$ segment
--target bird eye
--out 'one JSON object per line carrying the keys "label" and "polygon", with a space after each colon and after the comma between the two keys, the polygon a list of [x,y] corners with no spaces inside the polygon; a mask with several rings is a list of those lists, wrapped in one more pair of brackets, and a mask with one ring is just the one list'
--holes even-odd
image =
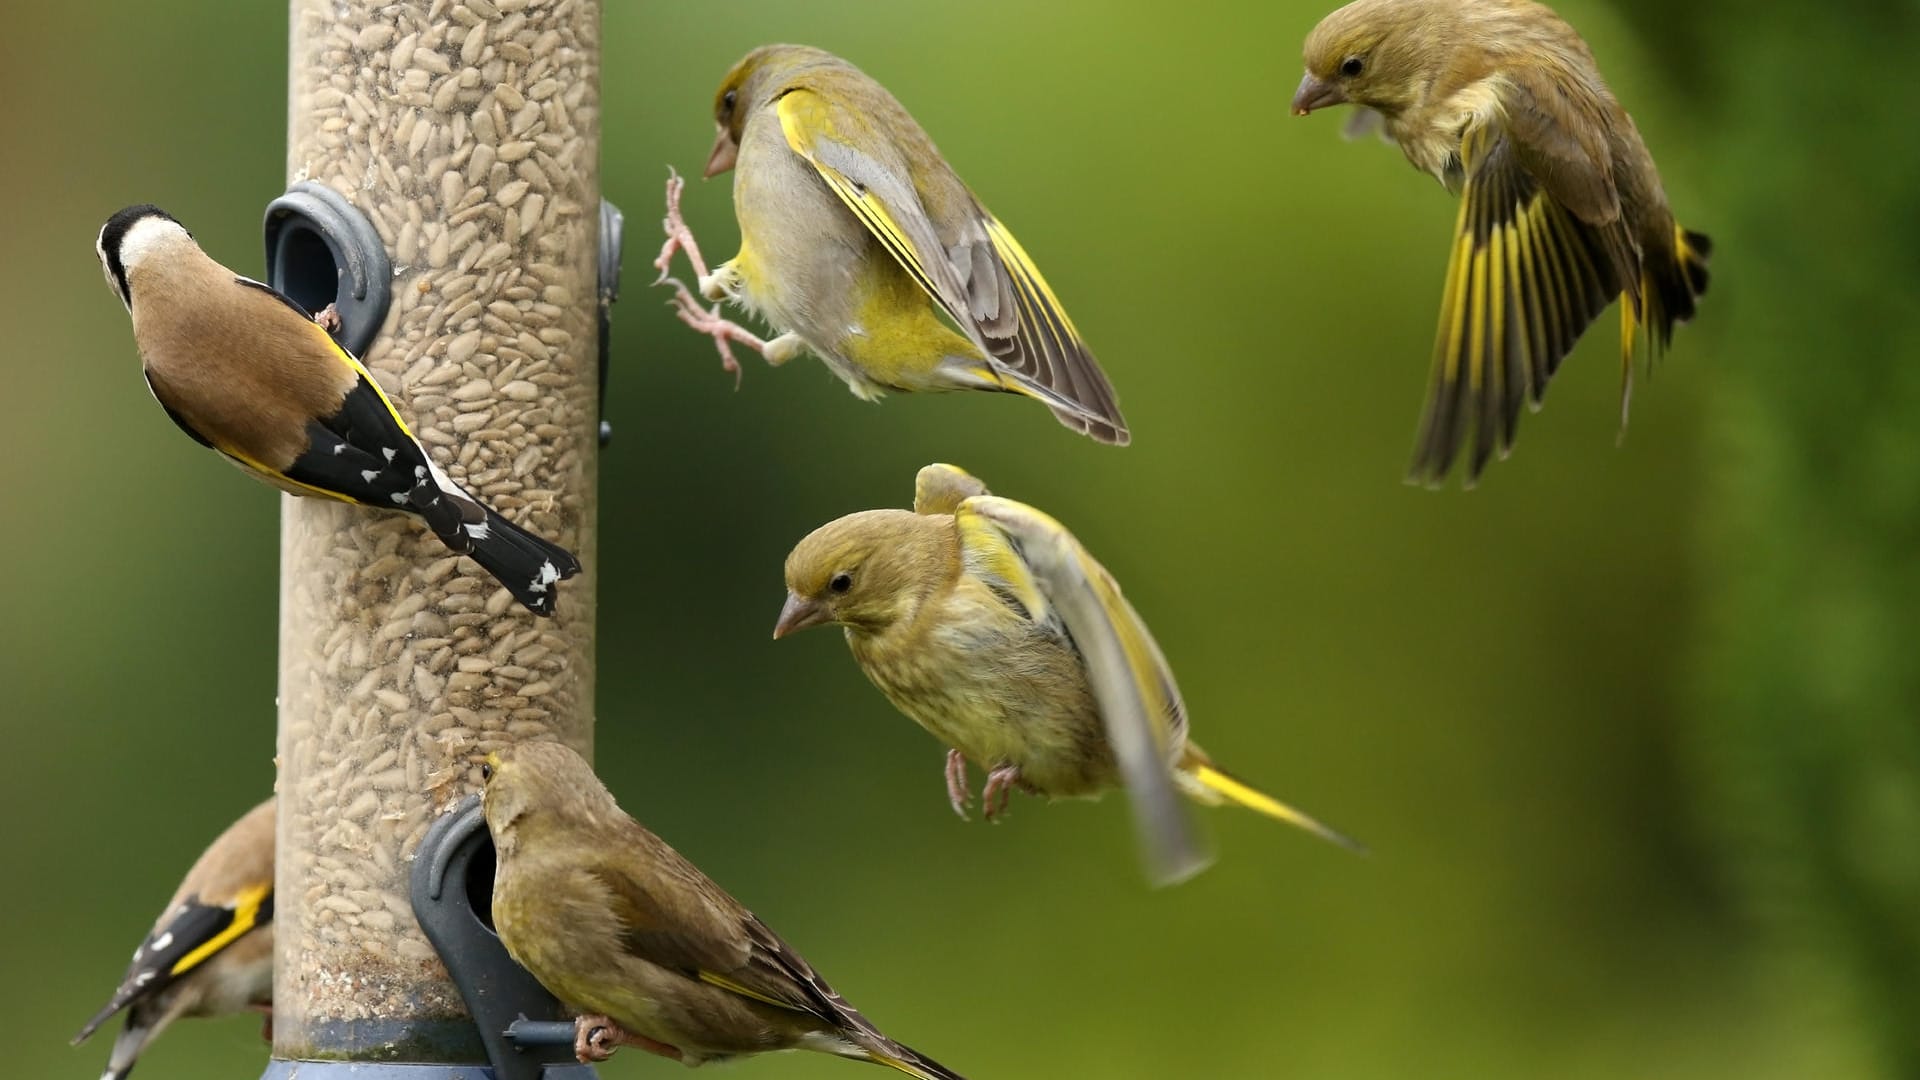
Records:
{"label": "bird eye", "polygon": [[1361,74],[1364,69],[1364,59],[1356,56],[1347,58],[1341,65],[1340,72],[1344,77],[1355,77]]}
{"label": "bird eye", "polygon": [[851,574],[843,571],[835,574],[829,582],[829,589],[836,594],[844,594],[850,590],[852,583]]}
{"label": "bird eye", "polygon": [[480,770],[483,782],[490,781],[493,774],[493,768],[491,764],[482,762]]}
{"label": "bird eye", "polygon": [[734,109],[737,98],[737,91],[730,89],[725,92],[722,101],[722,106],[723,110],[730,113]]}

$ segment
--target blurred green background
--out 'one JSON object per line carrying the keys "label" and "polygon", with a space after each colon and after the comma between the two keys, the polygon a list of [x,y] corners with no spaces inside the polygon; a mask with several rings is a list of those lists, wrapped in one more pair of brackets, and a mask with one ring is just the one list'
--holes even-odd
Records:
{"label": "blurred green background", "polygon": [[[1888,48],[1920,40],[1912,3],[1854,4],[1818,16],[1798,6],[1563,0],[1659,158],[1675,208],[1718,241],[1713,294],[1655,379],[1641,381],[1629,437],[1617,447],[1613,319],[1588,336],[1510,459],[1470,494],[1403,487],[1454,204],[1387,146],[1342,143],[1339,117],[1285,114],[1317,3],[740,3],[611,5],[605,19],[604,187],[630,224],[602,480],[599,767],[625,805],[762,914],[885,1029],[974,1077],[1920,1077],[1920,662],[1919,145]],[[124,312],[104,287],[90,246],[101,221],[125,203],[160,202],[236,270],[260,273],[260,211],[283,188],[286,12],[274,4],[114,2],[13,10],[0,66],[7,400],[0,522],[12,583],[0,605],[0,724],[15,771],[0,789],[4,994],[16,1077],[94,1076],[108,1047],[66,1047],[198,849],[272,782],[277,498],[180,436],[142,387]],[[1119,452],[1068,435],[1035,405],[984,395],[856,401],[813,360],[772,371],[750,358],[741,391],[646,286],[666,165],[697,173],[709,144],[711,90],[738,54],[781,38],[840,51],[891,87],[1042,265],[1120,389],[1138,444]],[[1177,667],[1202,741],[1221,761],[1372,844],[1364,860],[1241,812],[1207,814],[1220,863],[1178,890],[1143,888],[1123,803],[1019,803],[1005,825],[960,824],[945,806],[939,746],[885,705],[830,632],[770,643],[789,545],[833,515],[907,501],[916,467],[951,460],[1064,519],[1119,576]],[[256,1076],[266,1056],[250,1018],[179,1026],[139,1067],[141,1080]],[[734,249],[727,186],[692,184],[687,211],[716,259]],[[851,1064],[789,1055],[730,1066],[733,1077],[852,1076]],[[677,1075],[675,1066],[629,1052],[602,1075]]]}

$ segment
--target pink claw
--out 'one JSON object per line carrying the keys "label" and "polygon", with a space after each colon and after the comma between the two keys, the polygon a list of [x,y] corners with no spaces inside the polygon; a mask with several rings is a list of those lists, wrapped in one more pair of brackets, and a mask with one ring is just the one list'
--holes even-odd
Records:
{"label": "pink claw", "polygon": [[1012,789],[1022,785],[1019,766],[1003,765],[990,771],[981,795],[984,817],[991,822],[1004,812]]}
{"label": "pink claw", "polygon": [[684,252],[699,281],[710,275],[697,243],[681,212],[680,201],[686,181],[671,168],[666,190],[667,212],[663,222],[666,240],[653,264],[660,273],[654,285],[670,284],[676,292],[671,304],[677,317],[688,326],[713,338],[725,371],[735,375],[738,390],[744,371],[732,351],[732,344],[742,344],[765,356],[769,343],[745,328],[724,318],[719,303],[708,310],[684,283],[670,275],[671,260],[676,252]]}
{"label": "pink claw", "polygon": [[945,775],[950,802],[956,814],[964,820],[969,820],[967,808],[972,799],[968,788],[966,766],[966,760],[959,750],[949,750],[946,758]]}

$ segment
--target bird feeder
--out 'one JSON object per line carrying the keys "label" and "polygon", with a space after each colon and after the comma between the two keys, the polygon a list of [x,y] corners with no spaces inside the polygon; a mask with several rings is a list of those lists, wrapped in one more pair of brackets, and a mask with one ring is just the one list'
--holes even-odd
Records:
{"label": "bird feeder", "polygon": [[[283,290],[337,293],[341,341],[365,345],[360,358],[449,477],[505,516],[578,554],[585,572],[560,584],[554,616],[538,618],[468,559],[451,553],[413,519],[315,498],[283,498],[280,625],[274,1075],[321,1077],[332,1066],[372,1075],[492,1076],[487,1045],[416,914],[410,878],[430,829],[480,786],[476,756],[522,740],[553,739],[592,754],[596,456],[599,438],[600,202],[598,184],[600,6],[593,0],[296,0],[291,3],[288,174],[296,187],[269,212],[269,267]],[[315,309],[336,295],[295,297]]]}

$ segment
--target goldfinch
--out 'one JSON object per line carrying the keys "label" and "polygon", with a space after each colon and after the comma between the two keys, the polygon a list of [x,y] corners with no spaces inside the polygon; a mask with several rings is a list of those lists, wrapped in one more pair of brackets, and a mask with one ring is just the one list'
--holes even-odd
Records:
{"label": "goldfinch", "polygon": [[1669,346],[1675,325],[1692,317],[1708,283],[1709,239],[1676,224],[1652,158],[1630,117],[1607,86],[1585,41],[1555,12],[1531,0],[1358,0],[1328,15],[1305,40],[1306,73],[1291,104],[1297,116],[1342,103],[1368,110],[1360,127],[1375,125],[1415,164],[1462,197],[1443,296],[1428,404],[1416,443],[1410,480],[1439,485],[1472,435],[1465,476],[1471,485],[1493,455],[1511,451],[1523,402],[1538,408],[1550,378],[1587,327],[1616,297],[1622,301],[1622,425],[1626,422],[1636,341],[1644,333],[1653,356]]}
{"label": "goldfinch", "polygon": [[529,609],[543,616],[553,611],[556,584],[581,569],[571,553],[512,524],[459,488],[438,468],[368,371],[291,299],[210,259],[178,221],[157,207],[140,204],[114,213],[98,235],[97,252],[111,289],[128,309],[149,389],[170,418],[187,434],[270,484],[296,495],[318,496],[417,515],[453,551],[471,556]]}
{"label": "goldfinch", "polygon": [[116,1039],[102,1080],[124,1080],[145,1048],[175,1020],[184,1017],[213,1017],[251,1010],[271,1015],[273,972],[273,906],[276,803],[269,798],[225,830],[195,862],[132,959],[123,981],[108,1002],[71,1041],[77,1046],[116,1013],[126,1010],[126,1024]]}
{"label": "goldfinch", "polygon": [[691,1066],[762,1052],[804,1049],[880,1064],[922,1080],[959,1080],[958,1075],[884,1035],[835,992],[800,956],[741,904],[660,839],[623,812],[584,758],[557,742],[527,742],[489,754],[482,767],[484,812],[497,855],[491,907],[495,926],[510,955],[568,1007],[579,1011],[575,1051],[581,1062],[606,1060],[620,1045],[632,1045]]}
{"label": "goldfinch", "polygon": [[674,249],[686,246],[700,276],[699,290],[708,300],[732,299],[760,315],[780,333],[769,343],[704,309],[677,281],[679,314],[689,325],[715,336],[729,370],[735,370],[727,342],[746,343],[777,366],[806,349],[820,356],[857,396],[872,401],[887,391],[988,390],[1014,393],[1040,400],[1065,426],[1107,443],[1125,445],[1130,437],[1111,385],[1033,262],[1003,224],[988,212],[949,166],[919,124],[884,87],[836,55],[798,45],[772,45],[753,50],[730,70],[714,98],[718,134],[704,174],[709,177],[734,169],[734,205],[741,233],[740,252],[709,275],[678,212],[679,180],[669,181],[668,243],[657,264],[664,275]]}
{"label": "goldfinch", "polygon": [[1173,789],[1203,804],[1237,803],[1350,847],[1353,842],[1220,769],[1187,735],[1187,711],[1165,657],[1113,578],[1059,522],[1030,506],[990,495],[979,480],[952,466],[932,465],[920,471],[913,511],[882,509],[850,514],[819,528],[799,542],[785,561],[786,600],[773,632],[776,639],[813,625],[840,624],[858,666],[894,705],[949,747],[945,774],[951,806],[964,819],[970,800],[967,764],[987,770],[982,813],[993,820],[1016,789],[1045,797],[1091,797],[1124,782],[1132,798],[1150,875],[1159,883],[1174,882],[1203,868],[1207,859],[1185,826]]}

